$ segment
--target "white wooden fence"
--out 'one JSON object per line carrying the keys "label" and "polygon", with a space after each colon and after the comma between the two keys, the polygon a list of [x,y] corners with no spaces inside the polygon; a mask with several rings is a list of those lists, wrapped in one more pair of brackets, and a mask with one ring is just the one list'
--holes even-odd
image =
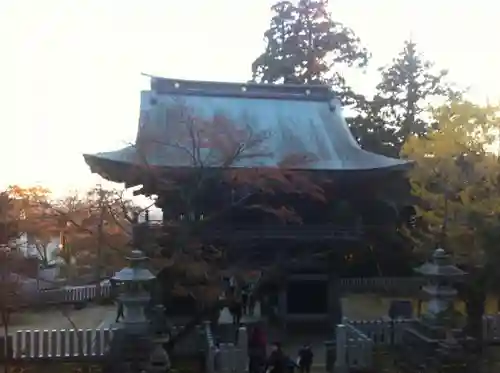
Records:
{"label": "white wooden fence", "polygon": [[[373,341],[353,326],[349,324],[345,324],[345,331],[339,328],[339,330],[337,342],[344,345],[344,348],[337,349],[337,352],[341,351],[340,357],[338,353],[337,355],[336,361],[342,362],[343,359],[348,367],[362,369],[371,367],[372,363],[373,345]],[[345,355],[341,354],[344,350]]]}
{"label": "white wooden fence", "polygon": [[[21,330],[12,335],[11,339],[12,347],[12,357],[16,359],[36,359],[51,358],[103,356],[106,352],[112,337],[113,333],[116,329],[105,328],[101,329],[85,329],[37,330]],[[188,335],[176,344],[174,350],[174,354],[184,355],[195,354],[200,350],[202,338],[201,329],[195,329],[192,334]],[[172,331],[174,334],[181,329],[174,327]]]}
{"label": "white wooden fence", "polygon": [[238,339],[236,344],[230,343],[221,343],[217,345],[212,332],[210,323],[206,322],[204,326],[205,330],[205,354],[206,358],[205,363],[206,373],[242,373],[246,372],[248,365],[248,339],[246,327],[240,327],[238,333]]}
{"label": "white wooden fence", "polygon": [[361,333],[373,341],[374,345],[386,345],[399,344],[401,343],[404,329],[410,324],[415,322],[415,319],[397,319],[395,320],[385,319],[373,320],[368,321],[364,320],[349,320],[348,323]]}
{"label": "white wooden fence", "polygon": [[[417,290],[424,282],[424,278],[414,277],[407,278],[387,277],[376,277],[372,278],[344,278],[340,279],[340,285],[343,290],[355,292],[358,291],[396,291],[400,290],[409,291]],[[38,294],[39,302],[51,303],[64,302],[78,302],[89,301],[97,297],[97,284],[77,286],[69,286],[57,289],[41,290]],[[101,297],[107,298],[111,296],[111,286],[109,282],[104,282],[100,284]]]}
{"label": "white wooden fence", "polygon": [[[403,332],[411,323],[415,323],[417,319],[409,319],[391,320],[387,319],[375,320],[350,320],[344,319],[344,323],[337,327],[336,352],[336,364],[344,364],[348,367],[353,368],[370,368],[372,364],[373,347],[383,345],[398,345],[402,343]],[[483,338],[486,343],[500,343],[500,314],[495,315],[487,315],[483,317]]]}
{"label": "white wooden fence", "polygon": [[19,359],[37,359],[50,358],[73,357],[83,357],[100,356],[104,355],[112,337],[113,329],[103,328],[105,329],[82,329],[76,330],[72,329],[50,330],[21,330],[16,332],[12,337],[12,349],[13,357]]}
{"label": "white wooden fence", "polygon": [[349,368],[364,369],[368,369],[372,367],[373,359],[373,349],[375,345],[384,345],[401,344],[403,331],[407,325],[416,320],[374,320],[368,321],[360,320],[352,321],[344,318],[344,323],[337,326],[336,339],[335,344],[336,348],[335,353],[335,364],[338,370]]}
{"label": "white wooden fence", "polygon": [[427,281],[422,277],[370,277],[366,278],[340,278],[340,287],[342,291],[349,292],[381,292],[398,293],[402,292],[407,293],[411,293],[416,291]]}
{"label": "white wooden fence", "polygon": [[500,343],[500,313],[495,315],[485,315],[483,318],[483,339],[491,343]]}
{"label": "white wooden fence", "polygon": [[[105,354],[114,330],[105,328],[103,329],[94,329],[30,330],[21,330],[12,335],[12,352],[14,358],[24,359],[101,356]],[[338,328],[336,346],[336,364],[344,364],[351,368],[369,368],[372,364],[373,346],[379,345],[401,344],[404,329],[415,319],[405,320],[373,320],[369,321],[359,320],[353,321],[347,320]],[[210,325],[207,321],[202,329],[195,330],[193,334],[187,337],[176,346],[175,353],[186,354],[195,352],[200,346],[205,350],[207,373],[242,373],[246,371],[248,363],[247,331],[245,327],[240,327],[237,344],[223,343],[216,345]],[[483,330],[485,340],[489,342],[500,342],[500,315],[489,315],[484,317]],[[198,345],[202,335],[203,346]]]}
{"label": "white wooden fence", "polygon": [[[41,303],[57,303],[62,302],[73,303],[89,301],[97,297],[98,286],[94,284],[90,285],[65,287],[57,289],[39,291],[37,300]],[[107,298],[111,296],[111,285],[108,283],[104,283],[100,285],[101,297]]]}

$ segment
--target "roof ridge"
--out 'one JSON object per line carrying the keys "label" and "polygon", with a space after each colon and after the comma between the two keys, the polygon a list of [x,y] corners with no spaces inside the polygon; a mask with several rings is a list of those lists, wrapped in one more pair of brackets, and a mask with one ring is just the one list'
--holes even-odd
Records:
{"label": "roof ridge", "polygon": [[147,74],[141,74],[151,79],[151,90],[157,93],[162,94],[195,95],[210,96],[223,96],[253,98],[284,99],[288,99],[292,100],[296,99],[316,101],[329,101],[335,97],[331,87],[324,85],[277,84],[269,84],[249,82],[248,83],[194,80],[178,79],[154,76]]}

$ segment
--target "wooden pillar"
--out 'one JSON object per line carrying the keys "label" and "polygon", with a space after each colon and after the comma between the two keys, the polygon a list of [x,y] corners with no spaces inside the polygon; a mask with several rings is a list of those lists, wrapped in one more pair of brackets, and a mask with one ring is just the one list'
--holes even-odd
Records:
{"label": "wooden pillar", "polygon": [[281,321],[284,328],[286,328],[286,323],[288,311],[287,306],[287,295],[288,287],[286,283],[284,287],[284,288],[279,291],[278,298],[278,315],[277,315]]}
{"label": "wooden pillar", "polygon": [[340,286],[339,270],[340,260],[341,260],[340,255],[330,254],[328,260],[328,282],[327,287],[328,295],[328,321],[333,332],[336,330],[336,325],[341,324],[343,317]]}

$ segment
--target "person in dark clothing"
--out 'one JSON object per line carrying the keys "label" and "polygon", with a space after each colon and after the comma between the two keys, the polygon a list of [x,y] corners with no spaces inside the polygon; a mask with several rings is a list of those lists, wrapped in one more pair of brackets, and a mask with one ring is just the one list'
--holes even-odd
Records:
{"label": "person in dark clothing", "polygon": [[115,321],[115,323],[118,323],[120,319],[123,319],[124,317],[124,307],[122,302],[120,301],[118,301],[117,304],[117,313]]}
{"label": "person in dark clothing", "polygon": [[306,344],[299,350],[298,355],[298,364],[300,371],[300,373],[310,373],[311,368],[313,361],[314,355],[310,346],[310,345]]}
{"label": "person in dark clothing", "polygon": [[251,316],[255,315],[254,314],[256,303],[256,298],[255,294],[250,293],[249,295],[248,302],[248,314]]}
{"label": "person in dark clothing", "polygon": [[266,363],[264,371],[265,373],[269,368],[271,373],[287,373],[288,364],[288,360],[282,350],[280,343],[275,343],[272,347],[272,351]]}
{"label": "person in dark clothing", "polygon": [[115,320],[115,323],[118,323],[120,320],[124,318],[124,309],[123,305],[118,296],[119,296],[120,291],[119,286],[121,285],[117,282],[112,280],[110,281],[111,287],[111,291],[112,299],[114,300],[117,307],[117,312]]}
{"label": "person in dark clothing", "polygon": [[242,310],[242,314],[247,314],[248,306],[249,290],[248,285],[246,285],[242,287],[241,294]]}
{"label": "person in dark clothing", "polygon": [[263,330],[258,326],[253,328],[252,332],[249,337],[248,347],[249,355],[249,373],[263,373],[262,370],[266,363],[266,349],[267,345],[266,336]]}
{"label": "person in dark clothing", "polygon": [[242,306],[240,301],[234,301],[231,305],[229,309],[233,319],[233,325],[239,326],[242,316]]}
{"label": "person in dark clothing", "polygon": [[293,373],[295,372],[295,368],[299,368],[299,367],[290,357],[286,356],[285,355],[286,371],[288,373]]}

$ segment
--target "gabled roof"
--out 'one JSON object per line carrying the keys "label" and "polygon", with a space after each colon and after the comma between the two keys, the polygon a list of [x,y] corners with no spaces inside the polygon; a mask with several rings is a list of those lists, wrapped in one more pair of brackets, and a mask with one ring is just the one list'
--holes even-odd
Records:
{"label": "gabled roof", "polygon": [[[355,171],[385,169],[407,169],[409,161],[391,158],[368,152],[360,148],[350,131],[343,115],[341,106],[327,86],[247,84],[191,81],[151,77],[151,90],[141,91],[141,112],[136,144],[116,151],[83,155],[94,172],[110,175],[109,168],[146,163],[151,166],[166,167],[193,167],[193,160],[186,148],[191,146],[196,136],[199,159],[207,167],[283,167],[291,169],[341,171]],[[228,141],[252,141],[259,137],[258,145],[247,154],[226,165],[217,155]],[[194,137],[186,129],[190,122],[198,132]],[[284,161],[291,158],[303,160],[294,163]]]}

